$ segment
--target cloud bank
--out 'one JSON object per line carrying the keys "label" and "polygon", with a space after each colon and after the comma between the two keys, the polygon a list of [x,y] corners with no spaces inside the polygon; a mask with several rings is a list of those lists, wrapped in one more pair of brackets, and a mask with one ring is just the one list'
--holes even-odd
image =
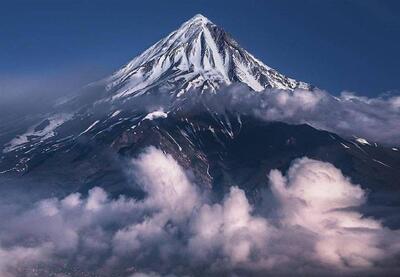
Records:
{"label": "cloud bank", "polygon": [[35,115],[42,113],[47,113],[53,109],[53,105],[59,100],[76,92],[82,93],[83,87],[92,80],[100,77],[104,74],[103,70],[99,68],[88,67],[87,65],[81,65],[78,67],[56,72],[50,72],[38,74],[37,72],[29,74],[2,74],[0,77],[0,117],[14,119],[18,116],[26,116],[30,114]]}
{"label": "cloud bank", "polygon": [[366,273],[373,275],[385,274],[394,275],[399,274],[400,231],[385,228],[377,219],[364,217],[356,208],[366,202],[366,194],[360,186],[354,184],[331,164],[305,158],[295,160],[286,174],[276,170],[269,171],[270,190],[276,203],[273,208],[274,213],[263,213],[249,202],[244,191],[234,186],[222,201],[212,201],[213,197],[202,191],[171,156],[151,146],[132,162],[132,175],[145,194],[142,200],[122,196],[113,200],[101,187],[92,188],[86,197],[75,192],[61,199],[55,198],[43,199],[28,209],[13,205],[1,206],[0,221],[4,223],[0,225],[0,277],[29,276],[34,272],[40,276],[118,276],[219,276],[223,274],[242,276],[271,274],[292,275],[296,274],[317,275],[350,275]]}
{"label": "cloud bank", "polygon": [[400,96],[385,96],[374,98],[361,97],[349,92],[343,92],[339,97],[335,97],[324,91],[317,89],[313,91],[296,90],[292,91],[269,89],[259,92],[250,91],[249,89],[239,85],[232,85],[215,94],[209,95],[203,94],[201,101],[205,101],[207,105],[216,109],[226,109],[254,115],[267,121],[281,121],[296,124],[306,123],[318,128],[330,131],[346,137],[361,137],[385,144],[400,144]]}

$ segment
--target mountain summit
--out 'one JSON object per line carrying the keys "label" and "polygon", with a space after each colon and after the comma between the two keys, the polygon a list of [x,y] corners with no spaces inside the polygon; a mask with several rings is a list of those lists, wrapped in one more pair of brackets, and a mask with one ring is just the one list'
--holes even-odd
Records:
{"label": "mountain summit", "polygon": [[[298,125],[267,121],[250,112],[219,101],[219,88],[237,83],[246,85],[254,91],[259,91],[265,88],[294,89],[311,89],[310,85],[286,77],[259,61],[241,47],[224,31],[202,15],[196,15],[177,30],[158,42],[108,78],[77,91],[72,98],[41,114],[0,122],[0,180],[17,179],[25,186],[40,187],[49,185],[49,191],[64,190],[71,192],[79,191],[85,193],[94,186],[101,186],[116,196],[122,194],[143,195],[129,177],[132,167],[130,160],[138,157],[149,147],[155,147],[172,156],[193,178],[198,184],[222,197],[234,185],[244,189],[255,201],[269,182],[266,173],[273,169],[286,171],[295,159],[303,157],[329,162],[339,169],[356,183],[362,184],[368,188],[393,188],[400,178],[400,151],[370,143],[365,140],[346,138],[304,124]],[[209,94],[199,100],[197,93],[190,94],[192,89]]]}
{"label": "mountain summit", "polygon": [[311,85],[286,77],[258,60],[239,45],[229,34],[202,15],[198,14],[181,25],[181,27],[156,43],[107,79],[107,89],[112,100],[128,98],[149,93],[153,91],[165,92],[176,97],[181,97],[188,91],[192,89],[214,92],[222,86],[238,82],[243,83],[255,91],[259,91],[265,88],[275,88],[292,90],[298,88],[309,90]]}

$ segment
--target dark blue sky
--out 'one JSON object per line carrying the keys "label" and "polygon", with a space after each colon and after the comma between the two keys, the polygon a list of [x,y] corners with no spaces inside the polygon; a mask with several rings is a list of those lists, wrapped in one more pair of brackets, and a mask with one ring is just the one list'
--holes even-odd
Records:
{"label": "dark blue sky", "polygon": [[0,79],[37,78],[47,79],[72,73],[84,75],[95,79],[107,75],[144,50],[149,46],[175,29],[183,22],[197,13],[201,13],[226,30],[245,48],[268,65],[291,77],[308,82],[336,94],[345,89],[372,96],[392,90],[400,90],[400,1],[337,0],[291,1],[286,0],[266,1],[257,0],[235,1],[200,0],[194,1],[181,0],[114,1],[34,0],[2,0],[0,11]]}

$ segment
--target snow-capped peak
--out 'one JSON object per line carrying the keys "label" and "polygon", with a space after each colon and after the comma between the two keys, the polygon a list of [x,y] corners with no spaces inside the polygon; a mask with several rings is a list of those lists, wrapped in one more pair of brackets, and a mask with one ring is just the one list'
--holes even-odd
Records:
{"label": "snow-capped peak", "polygon": [[210,23],[213,24],[210,20],[201,14],[197,14],[194,16],[186,22],[184,23],[198,22],[204,24]]}
{"label": "snow-capped peak", "polygon": [[173,97],[180,97],[192,89],[215,92],[222,86],[237,82],[244,83],[252,89],[258,91],[268,87],[291,90],[296,88],[311,89],[308,84],[288,78],[262,63],[245,50],[222,29],[200,14],[198,14],[182,24],[178,29],[159,41],[134,59],[107,79],[107,87],[111,99],[124,99],[144,94],[155,93],[167,93]]}

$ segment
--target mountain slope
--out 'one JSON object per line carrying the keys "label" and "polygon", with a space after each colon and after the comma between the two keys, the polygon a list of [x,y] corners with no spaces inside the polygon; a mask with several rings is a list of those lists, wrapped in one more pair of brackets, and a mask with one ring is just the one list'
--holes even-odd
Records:
{"label": "mountain slope", "polygon": [[[296,126],[280,123],[267,123],[249,115],[230,111],[216,111],[204,104],[204,93],[212,96],[225,86],[236,83],[243,84],[253,89],[253,93],[264,88],[273,88],[291,90],[298,88],[308,93],[312,86],[286,77],[260,62],[236,43],[226,32],[199,14],[185,23],[177,30],[151,47],[110,77],[89,86],[76,97],[59,105],[45,114],[19,121],[0,123],[0,142],[4,142],[0,159],[0,176],[35,178],[47,182],[51,180],[57,187],[65,186],[70,190],[85,190],[98,184],[115,192],[126,191],[126,161],[141,152],[145,146],[153,145],[169,153],[187,169],[192,171],[199,183],[217,191],[238,184],[250,193],[266,183],[265,173],[272,168],[287,169],[292,160],[306,155],[313,158],[330,162],[356,181],[370,188],[398,188],[400,153],[378,145],[368,145],[304,125]],[[168,105],[161,105],[157,101],[168,97]],[[191,107],[194,98],[198,105]]]}
{"label": "mountain slope", "polygon": [[[152,109],[158,105],[157,101],[161,102],[184,103],[188,92],[195,91],[216,93],[221,87],[236,83],[243,84],[256,91],[266,88],[272,88],[292,90],[298,88],[306,90],[313,89],[311,85],[288,78],[262,63],[241,47],[221,28],[217,26],[202,15],[196,15],[185,23],[178,29],[152,46],[119,70],[109,77],[89,85],[80,91],[72,98],[59,104],[54,110],[42,115],[37,116],[36,124],[26,120],[22,122],[15,122],[11,125],[0,126],[5,130],[0,139],[3,145],[2,153],[11,153],[17,150],[20,162],[30,158],[25,155],[37,148],[42,148],[49,144],[60,144],[78,139],[102,117],[107,114],[111,118],[115,112],[127,109],[142,110]],[[67,128],[69,133],[66,137],[56,136]]]}
{"label": "mountain slope", "polygon": [[164,92],[179,98],[191,89],[215,92],[222,86],[238,82],[244,83],[252,89],[258,91],[265,88],[292,89],[298,88],[305,89],[311,89],[311,85],[288,78],[262,63],[245,50],[222,29],[201,15],[196,15],[165,38],[159,41],[107,79],[107,88],[110,92],[110,96],[112,100],[130,97],[152,92]]}

